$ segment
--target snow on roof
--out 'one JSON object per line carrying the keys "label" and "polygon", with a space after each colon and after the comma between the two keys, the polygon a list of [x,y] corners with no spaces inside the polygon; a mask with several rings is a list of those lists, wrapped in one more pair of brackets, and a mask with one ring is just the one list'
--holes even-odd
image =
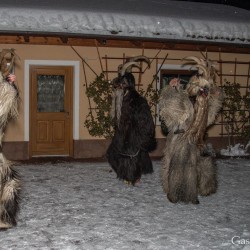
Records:
{"label": "snow on roof", "polygon": [[43,0],[37,1],[32,0],[16,1],[10,1],[1,0],[0,7],[0,32],[6,32],[57,33],[77,35],[95,35],[152,39],[161,39],[189,41],[205,41],[243,44],[250,45],[250,11],[230,6],[214,4],[192,2],[161,0],[127,0],[119,1],[115,0],[103,1],[93,0],[89,1],[85,0],[76,0],[55,2]]}

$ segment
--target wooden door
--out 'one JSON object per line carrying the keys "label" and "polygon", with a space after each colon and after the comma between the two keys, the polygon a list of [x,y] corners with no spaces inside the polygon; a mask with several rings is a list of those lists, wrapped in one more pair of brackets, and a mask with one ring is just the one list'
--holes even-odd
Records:
{"label": "wooden door", "polygon": [[58,155],[65,156],[72,156],[73,146],[72,117],[73,119],[72,104],[72,93],[73,67],[63,66],[31,66],[30,69],[30,145],[30,156]]}

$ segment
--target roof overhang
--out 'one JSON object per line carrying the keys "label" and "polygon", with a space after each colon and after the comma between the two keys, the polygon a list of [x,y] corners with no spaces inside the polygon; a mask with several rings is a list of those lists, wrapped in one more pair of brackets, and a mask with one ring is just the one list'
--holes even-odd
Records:
{"label": "roof overhang", "polygon": [[250,44],[231,44],[219,42],[216,43],[207,41],[203,42],[197,41],[186,41],[180,40],[143,38],[125,37],[120,37],[97,35],[68,34],[62,33],[57,33],[16,32],[0,32],[0,44],[21,44],[44,45],[54,45],[75,46],[108,47],[136,48],[152,49],[171,50],[203,51],[219,52],[236,53],[241,53],[250,54]]}
{"label": "roof overhang", "polygon": [[[93,39],[107,41],[98,43],[106,46],[111,41],[128,41],[133,44],[146,43],[151,43],[160,44],[164,43],[171,44],[183,44],[221,46],[226,47],[249,48],[250,42],[250,11],[230,6],[225,6],[214,4],[206,4],[190,2],[174,1],[124,0],[118,4],[116,0],[103,1],[93,0],[90,2],[86,0],[80,0],[62,1],[58,4],[49,3],[43,0],[37,1],[27,0],[21,3],[16,0],[15,5],[1,6],[8,1],[3,0],[0,4],[0,30],[1,40],[5,34],[11,41],[10,37],[17,36],[24,37],[24,42],[35,43],[39,41],[38,37],[46,37],[53,41],[52,37],[61,39],[64,44],[73,43],[73,40],[84,40]],[[18,42],[22,42],[22,40],[17,38]]]}

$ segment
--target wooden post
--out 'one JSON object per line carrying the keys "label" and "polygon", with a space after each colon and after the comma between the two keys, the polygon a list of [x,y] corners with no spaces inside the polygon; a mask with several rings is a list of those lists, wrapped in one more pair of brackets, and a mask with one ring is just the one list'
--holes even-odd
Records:
{"label": "wooden post", "polygon": [[105,71],[106,75],[106,80],[108,80],[108,64],[107,55],[105,55],[105,63],[106,73]]}
{"label": "wooden post", "polygon": [[102,73],[103,73],[103,67],[101,59],[99,50],[97,42],[97,40],[95,40],[96,47],[97,51],[100,64]]}
{"label": "wooden post", "polygon": [[[222,83],[222,61],[221,54],[221,50],[219,47],[219,64],[220,80],[220,86],[221,88],[223,84]],[[221,137],[223,137],[224,131],[223,127],[224,129],[224,127],[223,110],[222,112],[221,115]]]}

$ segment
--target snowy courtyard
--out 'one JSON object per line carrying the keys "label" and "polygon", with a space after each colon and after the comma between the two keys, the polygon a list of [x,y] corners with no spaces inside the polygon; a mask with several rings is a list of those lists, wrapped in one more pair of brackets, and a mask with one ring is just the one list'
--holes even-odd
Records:
{"label": "snowy courtyard", "polygon": [[199,197],[200,205],[184,204],[173,204],[168,201],[161,185],[160,176],[161,161],[154,161],[154,174],[141,177],[141,182],[134,187],[128,185],[117,179],[115,174],[106,162],[89,163],[77,161],[71,162],[66,161],[38,163],[19,163],[14,167],[20,174],[23,182],[21,208],[18,218],[18,226],[9,230],[0,232],[0,250],[31,250],[35,249],[44,250],[102,250],[106,249],[113,250],[167,250],[177,250],[183,249],[191,250],[250,249],[250,160],[245,158],[227,158],[217,159],[218,173],[218,188],[217,193],[208,197]]}

